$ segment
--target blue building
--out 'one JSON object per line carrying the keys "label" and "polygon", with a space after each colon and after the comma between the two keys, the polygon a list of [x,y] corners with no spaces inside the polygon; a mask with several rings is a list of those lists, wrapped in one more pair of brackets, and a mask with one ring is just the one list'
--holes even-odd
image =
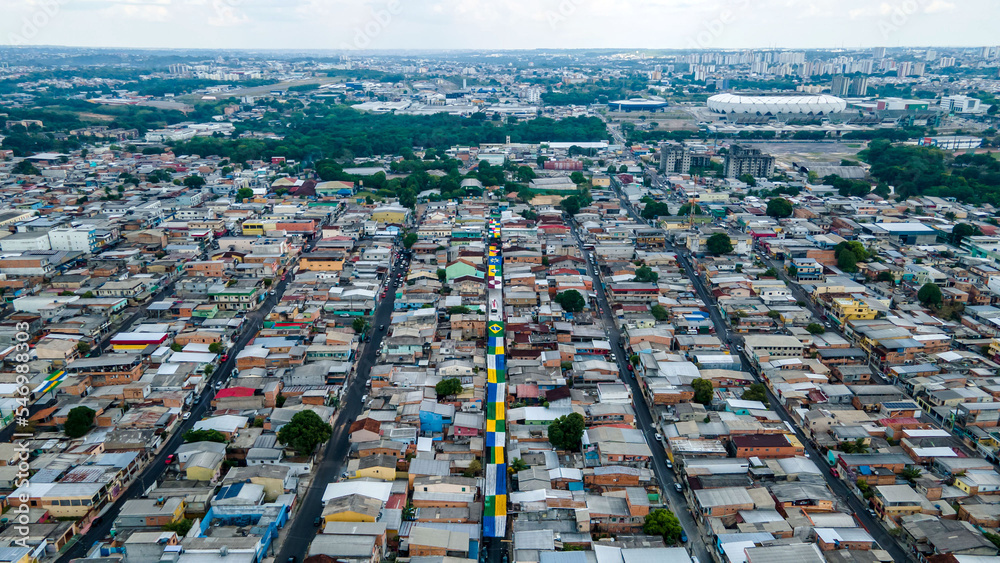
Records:
{"label": "blue building", "polygon": [[452,405],[443,404],[428,399],[421,402],[419,414],[421,432],[425,434],[434,433],[440,433],[444,431],[445,427],[451,425],[455,414],[455,407]]}

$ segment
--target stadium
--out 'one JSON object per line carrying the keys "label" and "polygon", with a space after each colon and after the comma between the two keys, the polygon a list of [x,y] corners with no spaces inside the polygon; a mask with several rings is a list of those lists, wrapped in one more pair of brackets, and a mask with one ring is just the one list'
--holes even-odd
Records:
{"label": "stadium", "polygon": [[669,104],[661,98],[653,98],[649,99],[639,98],[632,98],[634,99],[609,101],[608,106],[613,111],[622,111],[626,112],[635,111],[648,111],[654,112],[666,109]]}
{"label": "stadium", "polygon": [[845,111],[847,105],[846,101],[840,98],[828,95],[806,96],[749,96],[734,94],[720,94],[710,97],[707,101],[707,106],[712,112],[726,114],[774,115],[781,114],[800,114],[821,115]]}

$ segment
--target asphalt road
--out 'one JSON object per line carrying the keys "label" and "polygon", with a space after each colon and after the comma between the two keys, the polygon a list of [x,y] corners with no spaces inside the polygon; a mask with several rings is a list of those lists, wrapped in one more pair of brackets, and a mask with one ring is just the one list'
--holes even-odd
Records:
{"label": "asphalt road", "polygon": [[676,475],[666,467],[667,459],[663,443],[657,440],[658,426],[654,424],[649,409],[633,372],[628,369],[628,357],[624,348],[617,321],[612,315],[612,310],[608,304],[600,275],[590,261],[590,253],[585,250],[575,224],[570,221],[573,233],[583,257],[587,260],[587,268],[594,285],[594,290],[608,334],[622,378],[631,390],[635,412],[638,422],[637,427],[644,435],[653,455],[653,469],[668,506],[677,516],[688,537],[688,549],[703,562],[713,561],[709,557],[706,546],[691,513],[685,495],[675,490]]}
{"label": "asphalt road", "polygon": [[[907,561],[912,559],[885,530],[880,523],[867,512],[869,507],[855,496],[841,479],[832,476],[827,470],[829,466],[820,452],[812,445],[796,423],[765,385],[771,407],[783,421],[787,422],[794,428],[808,455],[820,468],[828,484],[835,494],[842,498],[867,531],[872,535],[882,548],[887,550],[895,561]],[[694,275],[694,270],[686,254],[678,252],[678,261],[694,284],[697,293],[708,309],[718,336],[729,349],[731,353],[740,357],[743,370],[752,374],[760,382],[758,374],[752,367],[745,354],[736,350],[732,336],[717,306],[711,298],[701,278]]]}
{"label": "asphalt road", "polygon": [[[375,362],[379,346],[387,331],[391,318],[395,296],[397,267],[394,263],[390,275],[390,284],[386,299],[380,302],[374,316],[371,338],[359,357],[354,375],[341,399],[339,412],[335,421],[333,433],[322,454],[322,459],[314,471],[312,480],[306,492],[299,501],[297,511],[286,526],[286,531],[276,555],[275,562],[287,562],[292,557],[301,562],[305,557],[310,543],[321,529],[313,523],[323,512],[322,497],[327,485],[338,479],[349,452],[349,429],[351,424],[361,413],[364,405],[362,399],[366,393],[367,383],[371,368]],[[380,325],[385,325],[387,330],[378,330]]]}
{"label": "asphalt road", "polygon": [[210,408],[210,402],[215,393],[215,383],[227,381],[235,364],[236,355],[256,333],[262,325],[263,318],[269,313],[285,290],[287,280],[282,280],[273,286],[276,295],[268,295],[257,310],[246,314],[245,321],[237,341],[229,351],[229,359],[221,364],[214,372],[192,409],[190,418],[182,421],[160,450],[158,454],[154,455],[140,475],[116,501],[109,508],[101,509],[106,513],[100,522],[91,526],[86,534],[57,560],[60,563],[85,556],[95,544],[108,535],[112,528],[114,521],[126,500],[140,498],[146,489],[159,479],[166,469],[165,458],[176,450],[183,442],[183,434],[192,428],[196,421],[200,420]]}

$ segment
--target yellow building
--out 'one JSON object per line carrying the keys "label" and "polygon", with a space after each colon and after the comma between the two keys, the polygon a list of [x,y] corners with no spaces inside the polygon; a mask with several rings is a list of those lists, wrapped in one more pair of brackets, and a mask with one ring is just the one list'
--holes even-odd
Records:
{"label": "yellow building", "polygon": [[989,358],[996,358],[1000,353],[1000,338],[994,338],[991,342],[989,349]]}
{"label": "yellow building", "polygon": [[188,460],[185,466],[185,470],[187,479],[197,481],[213,481],[218,479],[221,474],[221,469],[224,457],[222,454],[212,451],[205,451],[192,455]]}
{"label": "yellow building", "polygon": [[21,497],[27,497],[27,503],[30,507],[47,509],[51,515],[57,518],[66,518],[79,519],[85,516],[96,506],[107,500],[108,495],[106,485],[101,483],[30,483],[19,488],[6,498],[12,506],[21,506]]}
{"label": "yellow building", "polygon": [[381,224],[404,224],[409,216],[410,210],[404,207],[392,206],[384,206],[373,211],[371,219]]}
{"label": "yellow building", "polygon": [[375,455],[371,455],[361,459],[350,460],[348,467],[348,471],[352,479],[365,478],[391,482],[396,479],[396,458],[385,454],[379,454]]}
{"label": "yellow building", "polygon": [[871,320],[876,318],[878,312],[873,309],[865,302],[857,299],[843,298],[835,298],[832,301],[834,315],[843,323],[850,320]]}
{"label": "yellow building", "polygon": [[378,499],[358,494],[354,494],[329,500],[323,509],[323,517],[326,522],[375,522],[383,508],[383,502]]}
{"label": "yellow building", "polygon": [[300,258],[299,265],[299,270],[304,271],[337,272],[342,271],[345,261],[343,257],[339,254],[334,254],[319,252],[305,254]]}
{"label": "yellow building", "polygon": [[256,221],[245,221],[242,225],[242,234],[245,236],[263,236],[267,231],[274,230],[274,222]]}
{"label": "yellow building", "polygon": [[874,503],[878,512],[895,521],[902,516],[920,513],[922,509],[922,502],[927,500],[908,485],[883,485],[874,487]]}

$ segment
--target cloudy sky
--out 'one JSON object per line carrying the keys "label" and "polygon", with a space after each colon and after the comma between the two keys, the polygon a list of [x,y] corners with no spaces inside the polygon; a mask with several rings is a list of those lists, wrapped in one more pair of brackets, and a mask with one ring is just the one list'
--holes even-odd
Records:
{"label": "cloudy sky", "polygon": [[1000,44],[995,28],[1000,19],[1000,0],[413,0],[0,0],[0,44],[13,44],[167,48],[354,49],[716,48],[817,48],[889,46],[975,46]]}

